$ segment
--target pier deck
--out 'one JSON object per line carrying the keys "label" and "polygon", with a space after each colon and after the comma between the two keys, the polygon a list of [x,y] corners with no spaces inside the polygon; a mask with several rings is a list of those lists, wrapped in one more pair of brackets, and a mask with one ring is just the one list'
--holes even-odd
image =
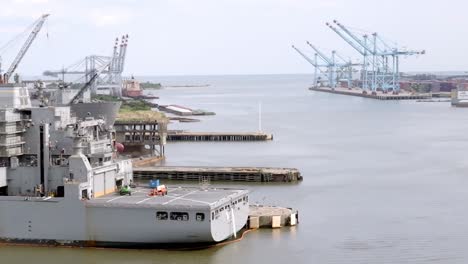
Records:
{"label": "pier deck", "polygon": [[140,167],[134,168],[133,174],[135,179],[141,179],[145,180],[156,179],[183,180],[194,181],[198,181],[201,179],[206,179],[212,181],[223,181],[246,182],[294,182],[301,181],[302,177],[300,173],[297,169],[289,168],[277,168],[255,167],[183,167],[161,166],[157,166],[153,167]]}
{"label": "pier deck", "polygon": [[413,100],[428,99],[432,98],[431,94],[414,94],[406,92],[401,92],[398,94],[387,93],[377,92],[377,94],[373,94],[369,93],[366,94],[362,93],[362,89],[358,88],[354,88],[350,89],[346,88],[337,88],[333,89],[328,87],[310,87],[309,90],[329,93],[346,95],[355,96],[374,99],[381,100]]}
{"label": "pier deck", "polygon": [[261,228],[265,227],[270,228],[278,228],[286,226],[293,226],[297,225],[299,218],[298,211],[290,208],[286,208],[274,206],[254,205],[250,205],[250,209],[248,221],[248,228],[253,229]]}
{"label": "pier deck", "polygon": [[182,132],[169,132],[167,136],[167,141],[220,141],[262,141],[273,140],[273,135],[261,132],[242,132],[238,133],[228,132],[190,132],[184,131]]}

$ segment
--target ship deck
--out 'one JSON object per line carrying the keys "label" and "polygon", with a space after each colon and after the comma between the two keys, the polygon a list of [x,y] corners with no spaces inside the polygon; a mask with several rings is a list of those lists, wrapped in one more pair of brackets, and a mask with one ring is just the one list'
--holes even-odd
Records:
{"label": "ship deck", "polygon": [[163,196],[149,196],[150,188],[138,187],[133,189],[132,190],[132,195],[120,195],[118,192],[109,194],[96,198],[87,201],[87,205],[94,206],[110,206],[149,207],[164,207],[168,206],[189,207],[197,207],[214,208],[221,204],[224,204],[232,198],[238,199],[237,197],[249,193],[245,190],[221,188],[214,188],[204,189],[193,187],[167,187],[167,195]]}

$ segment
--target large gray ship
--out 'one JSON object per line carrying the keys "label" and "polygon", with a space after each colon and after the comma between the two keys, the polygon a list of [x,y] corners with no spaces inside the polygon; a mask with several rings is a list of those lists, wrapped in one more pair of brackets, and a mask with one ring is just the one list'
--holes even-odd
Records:
{"label": "large gray ship", "polygon": [[157,246],[162,244],[183,243],[216,243],[230,238],[242,229],[246,223],[249,211],[248,192],[244,190],[213,188],[178,187],[168,188],[165,196],[153,195],[155,190],[149,187],[135,187],[129,196],[117,192],[124,187],[134,185],[131,160],[120,158],[114,146],[115,135],[109,115],[115,117],[115,113],[106,113],[107,119],[89,115],[83,118],[83,113],[75,114],[71,106],[32,106],[27,88],[17,84],[0,84],[0,240],[18,243],[42,243],[93,246]]}

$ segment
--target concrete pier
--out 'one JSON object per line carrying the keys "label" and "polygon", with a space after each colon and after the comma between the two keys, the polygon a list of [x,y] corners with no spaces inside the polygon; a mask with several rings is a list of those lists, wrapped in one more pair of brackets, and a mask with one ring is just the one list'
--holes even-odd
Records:
{"label": "concrete pier", "polygon": [[142,156],[144,157],[136,158],[132,159],[133,167],[137,167],[150,166],[159,163],[162,159],[163,161],[163,157],[159,156]]}
{"label": "concrete pier", "polygon": [[400,92],[399,94],[385,93],[379,91],[375,94],[368,93],[364,94],[362,89],[358,88],[354,88],[350,89],[346,88],[337,88],[333,89],[328,87],[310,87],[309,90],[329,93],[346,95],[355,96],[374,99],[381,100],[409,100],[428,99],[432,98],[432,94],[416,94],[405,92]]}
{"label": "concrete pier", "polygon": [[154,179],[183,180],[192,181],[200,181],[200,179],[205,179],[211,181],[222,181],[245,182],[297,182],[302,180],[302,176],[298,170],[293,168],[277,168],[255,167],[183,167],[161,166],[155,166],[153,167],[135,167],[133,173],[135,179],[149,180]]}
{"label": "concrete pier", "polygon": [[171,142],[178,141],[264,141],[273,140],[273,135],[261,132],[250,132],[252,133],[244,132],[237,133],[225,132],[189,132],[184,131],[180,132],[169,132],[167,136],[167,141]]}
{"label": "concrete pier", "polygon": [[286,208],[273,206],[251,205],[249,214],[248,223],[248,229],[267,228],[278,228],[286,226],[294,226],[298,224],[299,218],[298,211],[290,208]]}

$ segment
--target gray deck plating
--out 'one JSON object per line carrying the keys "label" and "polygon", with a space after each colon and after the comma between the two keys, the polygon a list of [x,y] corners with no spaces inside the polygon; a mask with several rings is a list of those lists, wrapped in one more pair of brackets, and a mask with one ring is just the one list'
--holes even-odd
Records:
{"label": "gray deck plating", "polygon": [[134,189],[131,196],[122,196],[117,193],[110,194],[87,201],[87,205],[94,206],[130,206],[136,206],[140,207],[144,206],[157,207],[162,207],[169,206],[178,208],[195,207],[208,207],[213,208],[221,204],[228,202],[231,198],[235,198],[248,193],[244,190],[240,190],[220,188],[214,189],[203,189],[192,187],[168,187],[168,194],[164,196],[149,196],[150,188],[137,187],[139,188]]}

